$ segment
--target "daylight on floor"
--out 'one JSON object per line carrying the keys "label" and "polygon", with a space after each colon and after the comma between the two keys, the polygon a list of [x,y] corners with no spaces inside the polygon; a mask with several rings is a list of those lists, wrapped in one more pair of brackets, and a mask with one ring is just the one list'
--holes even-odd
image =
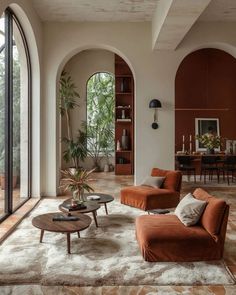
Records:
{"label": "daylight on floor", "polygon": [[25,295],[75,294],[84,295],[154,295],[194,294],[199,295],[236,295],[236,104],[236,1],[231,0],[5,0],[0,2],[0,265],[0,294]]}

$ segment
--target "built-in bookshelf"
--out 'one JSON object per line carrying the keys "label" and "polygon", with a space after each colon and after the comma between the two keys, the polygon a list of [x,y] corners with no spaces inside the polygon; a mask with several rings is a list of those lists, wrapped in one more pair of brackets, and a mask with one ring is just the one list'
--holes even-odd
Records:
{"label": "built-in bookshelf", "polygon": [[134,173],[134,82],[132,73],[128,65],[122,58],[115,54],[115,149],[116,147],[115,156],[115,174],[120,175],[130,175]]}

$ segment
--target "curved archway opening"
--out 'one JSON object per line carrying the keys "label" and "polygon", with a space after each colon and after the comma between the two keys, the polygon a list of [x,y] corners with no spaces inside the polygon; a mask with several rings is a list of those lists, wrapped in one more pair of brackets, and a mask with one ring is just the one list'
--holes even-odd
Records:
{"label": "curved archway opening", "polygon": [[115,146],[114,142],[115,128],[115,79],[113,74],[105,72],[99,72],[94,74],[89,78],[87,82],[86,101],[86,122],[84,122],[84,130],[86,127],[87,141],[87,150],[88,154],[92,157],[94,167],[98,170],[100,170],[101,160],[102,160],[101,156],[105,155],[106,164],[105,171],[109,172],[109,165],[114,165],[114,158]]}
{"label": "curved archway opening", "polygon": [[[82,158],[79,165],[86,169],[90,169],[99,162],[100,170],[112,170],[116,164],[115,159],[116,153],[115,149],[116,145],[115,134],[116,133],[115,122],[118,117],[116,98],[118,94],[114,91],[120,87],[122,73],[117,73],[117,69],[114,52],[102,49],[91,49],[84,50],[73,56],[65,65],[63,69],[69,74],[75,85],[80,96],[77,101],[79,106],[74,109],[71,114],[72,132],[75,139],[76,135],[78,140],[83,141],[84,131],[86,134],[86,139],[87,157]],[[125,78],[128,82],[127,87],[132,87],[132,94],[124,92],[119,96],[126,97],[130,96],[133,100],[133,82],[133,76],[131,70],[122,58],[122,62],[129,70],[128,74],[124,73]],[[67,149],[65,142],[60,145],[59,155],[61,162],[61,168],[70,167],[71,161],[65,162],[63,158]],[[59,127],[59,137],[62,138],[66,136],[66,125],[65,118],[61,117]],[[127,108],[126,113],[127,119],[131,112]],[[132,129],[132,147],[134,144],[134,138]],[[130,122],[125,122],[127,126]]]}
{"label": "curved archway opening", "polygon": [[[215,129],[215,133],[226,139],[231,140],[236,139],[236,131],[231,127],[234,123],[234,119],[236,112],[236,105],[235,101],[236,87],[234,80],[236,73],[236,59],[231,55],[223,50],[212,48],[204,48],[195,51],[187,55],[181,63],[177,71],[175,81],[175,153],[192,155],[192,153],[198,154],[207,152],[206,144],[201,145],[195,136],[198,135],[206,134],[213,123]],[[224,140],[223,145],[215,148],[222,152],[229,149]],[[196,172],[199,175],[201,167],[198,159],[195,164]]]}

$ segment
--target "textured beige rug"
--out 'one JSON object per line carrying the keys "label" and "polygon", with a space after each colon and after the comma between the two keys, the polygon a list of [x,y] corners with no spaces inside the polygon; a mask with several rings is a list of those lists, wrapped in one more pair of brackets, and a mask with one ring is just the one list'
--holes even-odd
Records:
{"label": "textured beige rug", "polygon": [[39,237],[40,231],[32,226],[31,221],[34,216],[47,212],[55,212],[62,201],[54,199],[45,199],[38,206],[18,227],[14,233],[0,246],[0,284],[39,283],[46,285],[78,285],[85,286],[114,285],[194,285],[198,284],[209,285],[220,284],[225,285],[235,283],[227,271],[222,261],[206,263],[207,262],[187,263],[150,263],[143,260],[135,238],[134,221],[136,216],[143,214],[140,210],[121,205],[116,201],[108,204],[109,213],[107,217],[103,208],[99,209],[98,216],[99,228],[95,227],[93,222],[87,230],[80,233],[82,238],[78,239],[76,234],[72,234],[72,254],[68,255],[66,251],[66,237],[62,234],[45,232],[43,244],[39,244]]}

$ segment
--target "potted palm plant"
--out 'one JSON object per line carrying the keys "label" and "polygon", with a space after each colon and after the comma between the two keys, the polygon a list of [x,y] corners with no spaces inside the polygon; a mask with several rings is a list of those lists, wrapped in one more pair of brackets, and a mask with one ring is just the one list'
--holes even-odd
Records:
{"label": "potted palm plant", "polygon": [[84,191],[90,192],[95,190],[88,183],[92,181],[91,177],[91,173],[95,170],[93,169],[89,171],[83,170],[77,170],[73,171],[69,170],[62,170],[61,172],[63,177],[62,178],[60,182],[60,188],[61,188],[65,191],[71,191],[73,196],[74,202],[79,203],[83,203],[84,201]]}
{"label": "potted palm plant", "polygon": [[80,168],[80,161],[84,160],[86,156],[86,138],[84,133],[79,130],[76,138],[73,138],[72,132],[71,119],[71,111],[80,106],[77,102],[78,98],[80,98],[79,94],[76,90],[76,87],[70,75],[65,71],[63,71],[60,80],[60,89],[59,94],[60,104],[59,102],[60,113],[62,117],[65,116],[66,120],[67,136],[62,139],[66,146],[66,148],[63,153],[63,158],[66,163],[71,163],[76,170]]}
{"label": "potted palm plant", "polygon": [[63,153],[63,159],[64,159],[66,163],[72,162],[75,169],[76,170],[77,170],[81,168],[80,163],[82,160],[83,162],[87,155],[86,140],[86,134],[80,130],[79,129],[77,137],[74,139],[63,138],[63,142],[66,144],[67,148]]}

